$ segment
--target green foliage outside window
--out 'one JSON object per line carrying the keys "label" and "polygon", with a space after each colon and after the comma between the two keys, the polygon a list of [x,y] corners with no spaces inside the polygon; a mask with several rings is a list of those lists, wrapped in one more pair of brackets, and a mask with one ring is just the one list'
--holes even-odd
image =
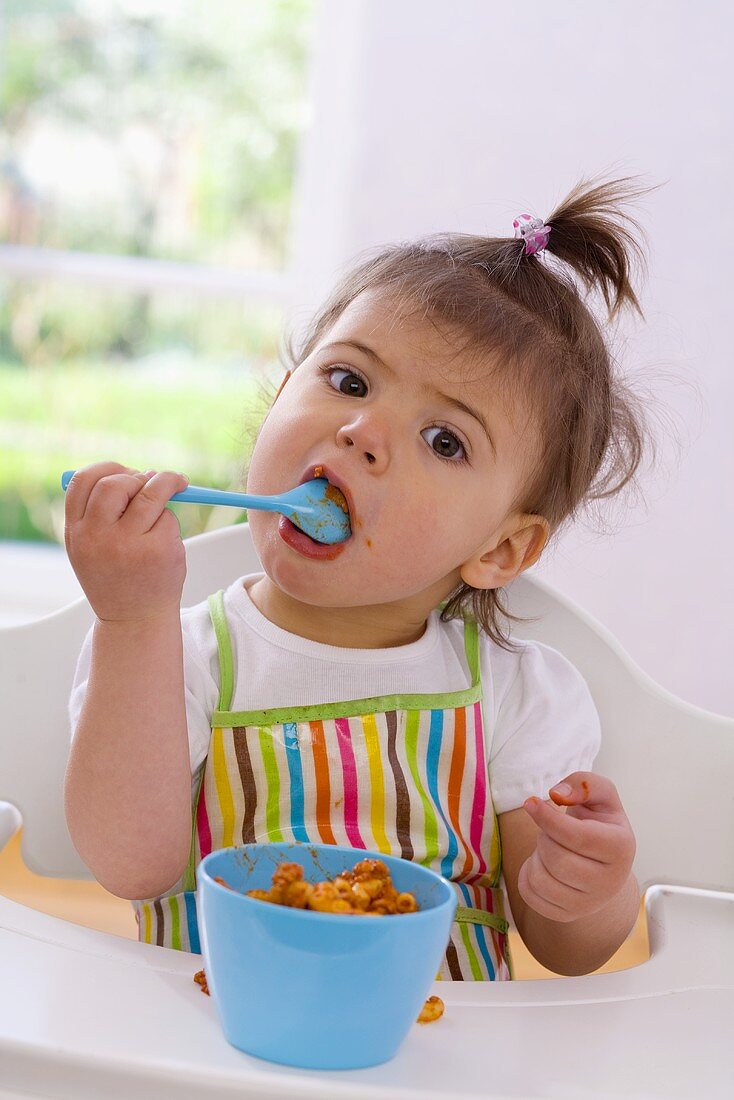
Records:
{"label": "green foliage outside window", "polygon": [[[308,74],[316,0],[81,0],[5,0],[0,28],[0,240],[12,244],[191,263],[269,273],[287,269],[300,136],[309,123]],[[148,467],[184,469],[193,482],[236,488],[249,430],[264,408],[258,402],[257,374],[277,375],[277,347],[283,316],[282,305],[167,291],[133,291],[54,278],[11,277],[0,272],[0,538],[59,540],[60,469],[106,458]],[[211,519],[212,510],[190,508],[179,513],[184,534],[193,534]]]}
{"label": "green foliage outside window", "polygon": [[305,92],[313,10],[313,0],[178,0],[174,3],[149,0],[6,0],[2,30],[2,82],[0,86],[2,186],[0,229],[3,239],[52,247],[268,269],[280,269],[286,260],[292,189],[299,135],[309,119]]}

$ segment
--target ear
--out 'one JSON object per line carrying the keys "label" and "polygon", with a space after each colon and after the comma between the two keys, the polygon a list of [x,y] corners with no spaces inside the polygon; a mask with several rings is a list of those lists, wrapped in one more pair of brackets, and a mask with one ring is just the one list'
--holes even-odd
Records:
{"label": "ear", "polygon": [[502,529],[498,537],[482,547],[459,568],[462,580],[473,588],[482,589],[498,588],[507,584],[539,558],[550,534],[550,526],[543,516],[524,514],[513,517]]}

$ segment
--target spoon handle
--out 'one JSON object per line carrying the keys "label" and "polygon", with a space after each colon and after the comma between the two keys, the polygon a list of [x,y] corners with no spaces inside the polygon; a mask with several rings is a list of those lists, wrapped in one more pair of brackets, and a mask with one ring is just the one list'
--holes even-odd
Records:
{"label": "spoon handle", "polygon": [[[189,485],[186,489],[173,495],[169,500],[212,505],[220,505],[280,512],[290,516],[296,510],[295,506],[285,501],[282,495],[270,495],[266,496],[223,491],[194,485]],[[299,512],[309,512],[308,506],[302,507]]]}
{"label": "spoon handle", "polygon": [[[279,512],[289,516],[297,510],[297,506],[285,500],[284,495],[255,495],[224,491],[190,484],[186,489],[171,496],[169,500],[210,505],[222,505],[243,508],[249,508]],[[62,488],[66,490],[75,470],[63,472],[61,479]],[[309,513],[312,509],[308,504],[298,506],[299,513]]]}

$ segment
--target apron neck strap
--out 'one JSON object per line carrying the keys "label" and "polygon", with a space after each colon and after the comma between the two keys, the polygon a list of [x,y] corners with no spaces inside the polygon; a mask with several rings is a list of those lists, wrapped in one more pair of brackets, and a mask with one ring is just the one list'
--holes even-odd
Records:
{"label": "apron neck strap", "polygon": [[217,709],[223,711],[229,711],[233,695],[234,683],[232,647],[224,607],[224,590],[221,589],[208,597],[208,602],[211,618],[215,631],[218,649],[220,676],[220,687],[219,700]]}
{"label": "apron neck strap", "polygon": [[[472,687],[479,683],[480,674],[478,636],[478,621],[469,615],[463,615],[465,651],[470,672]],[[448,599],[443,601],[438,605],[437,610],[441,613],[448,603]]]}

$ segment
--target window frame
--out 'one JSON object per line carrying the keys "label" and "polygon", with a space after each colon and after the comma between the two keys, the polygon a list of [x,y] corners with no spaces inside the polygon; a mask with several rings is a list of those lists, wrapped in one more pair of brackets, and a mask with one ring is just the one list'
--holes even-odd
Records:
{"label": "window frame", "polygon": [[[310,57],[307,65],[306,98],[310,100],[313,122],[302,131],[297,146],[285,264],[278,270],[218,266],[204,263],[167,261],[151,256],[129,256],[104,252],[87,252],[30,245],[0,244],[0,275],[31,280],[44,279],[145,292],[168,291],[192,291],[212,297],[264,302],[288,309],[314,291],[313,252],[317,247],[322,257],[334,257],[340,246],[340,218],[334,218],[334,201],[340,207],[346,178],[343,166],[348,150],[342,156],[323,131],[333,126],[334,57],[341,57],[337,67],[346,80],[364,14],[366,0],[355,0],[349,5],[341,5],[338,0],[314,0],[316,7]],[[330,186],[318,188],[309,169],[326,143],[332,147]],[[340,123],[346,124],[351,101],[344,101]],[[3,21],[0,17],[0,39],[3,34]]]}

